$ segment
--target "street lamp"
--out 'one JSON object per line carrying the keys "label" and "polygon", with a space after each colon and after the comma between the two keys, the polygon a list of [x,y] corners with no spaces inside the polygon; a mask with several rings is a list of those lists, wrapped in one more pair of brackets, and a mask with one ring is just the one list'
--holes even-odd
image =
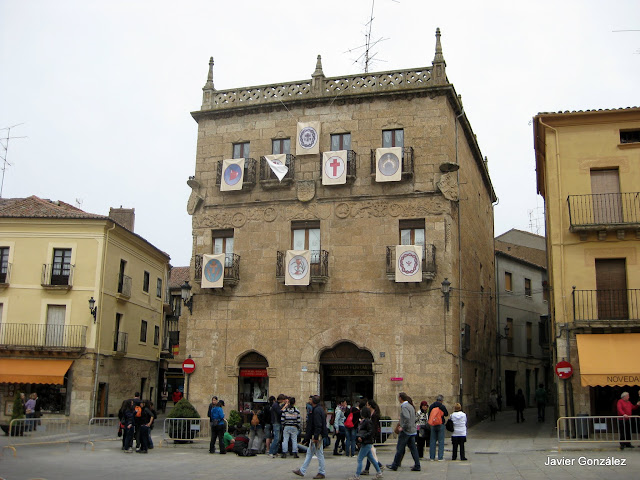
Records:
{"label": "street lamp", "polygon": [[94,319],[94,323],[96,323],[97,319],[97,308],[95,305],[95,300],[92,296],[88,301],[89,303],[90,312]]}
{"label": "street lamp", "polygon": [[444,296],[445,301],[446,311],[449,311],[449,298],[451,282],[450,283],[446,277],[443,282],[441,284],[441,289]]}
{"label": "street lamp", "polygon": [[181,296],[183,303],[189,310],[190,314],[192,314],[192,310],[193,298],[191,292],[192,287],[189,284],[188,280],[185,280],[185,283],[181,287]]}
{"label": "street lamp", "polygon": [[509,328],[509,324],[505,325],[504,330],[505,334],[503,335],[497,333],[497,336],[499,340],[507,339],[508,338]]}

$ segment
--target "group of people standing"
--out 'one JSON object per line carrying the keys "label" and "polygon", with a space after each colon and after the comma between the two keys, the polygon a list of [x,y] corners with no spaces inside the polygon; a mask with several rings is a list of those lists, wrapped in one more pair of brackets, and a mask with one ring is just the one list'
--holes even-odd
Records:
{"label": "group of people standing", "polygon": [[154,420],[158,417],[152,402],[140,399],[140,394],[136,392],[133,399],[128,399],[123,402],[118,414],[120,422],[119,433],[122,437],[122,449],[126,453],[133,453],[133,439],[135,438],[136,443],[135,452],[146,454],[149,449],[153,449],[153,442],[151,436],[151,431]]}
{"label": "group of people standing", "polygon": [[[30,393],[28,399],[26,398],[25,393],[20,392],[20,399],[22,411],[21,413],[25,415],[26,419],[37,419],[41,417],[41,403],[36,392]],[[30,430],[34,430],[36,424],[40,424],[35,420],[30,421],[32,422],[28,422],[27,428]]]}

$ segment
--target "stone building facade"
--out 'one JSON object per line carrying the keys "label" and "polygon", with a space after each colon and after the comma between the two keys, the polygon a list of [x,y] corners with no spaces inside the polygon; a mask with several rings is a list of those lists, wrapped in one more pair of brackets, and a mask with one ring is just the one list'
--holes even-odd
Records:
{"label": "stone building facade", "polygon": [[[230,409],[257,408],[271,395],[283,393],[303,399],[318,392],[327,404],[342,396],[353,402],[360,397],[375,397],[386,415],[396,415],[398,392],[405,391],[418,401],[443,394],[447,403],[462,400],[467,409],[483,410],[491,385],[496,385],[495,350],[493,211],[494,194],[487,168],[456,91],[447,79],[438,30],[432,67],[330,78],[323,74],[320,55],[311,80],[220,91],[214,88],[212,60],[200,110],[192,113],[199,126],[195,174],[188,182],[192,189],[187,209],[193,218],[193,313],[188,318],[187,351],[197,365],[189,384],[189,398],[203,411],[212,393],[224,398]],[[422,274],[418,282],[395,282],[396,245],[418,244],[422,260]],[[311,251],[311,278],[308,286],[286,285],[285,251],[300,249]],[[396,182],[380,182],[376,180],[377,149],[387,146],[401,147],[402,173]],[[348,150],[345,184],[333,185],[323,183],[323,152]],[[225,253],[224,288],[205,288],[202,279],[203,255]],[[221,185],[226,182],[224,160],[245,157],[242,189],[222,192]],[[296,146],[300,123],[316,122],[318,153],[302,155]],[[285,152],[289,170],[281,182],[274,176],[264,156]]]}

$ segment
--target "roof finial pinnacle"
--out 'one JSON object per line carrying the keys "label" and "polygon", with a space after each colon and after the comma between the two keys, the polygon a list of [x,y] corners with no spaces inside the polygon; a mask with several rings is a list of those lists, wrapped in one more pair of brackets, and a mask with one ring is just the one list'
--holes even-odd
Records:
{"label": "roof finial pinnacle", "polygon": [[312,77],[324,76],[323,70],[322,67],[321,55],[317,55],[317,60],[315,70],[312,75]]}
{"label": "roof finial pinnacle", "polygon": [[436,63],[445,63],[445,61],[443,55],[441,43],[441,33],[439,28],[437,28],[436,31],[436,42],[435,55],[433,61],[434,65]]}
{"label": "roof finial pinnacle", "polygon": [[213,57],[210,57],[209,64],[209,68],[208,72],[207,81],[203,89],[204,90],[215,90],[214,84],[213,81],[213,71],[214,61]]}
{"label": "roof finial pinnacle", "polygon": [[446,63],[443,56],[441,43],[440,39],[441,35],[439,27],[436,30],[436,44],[435,55],[432,64],[432,79],[435,85],[443,85],[448,83],[446,75]]}

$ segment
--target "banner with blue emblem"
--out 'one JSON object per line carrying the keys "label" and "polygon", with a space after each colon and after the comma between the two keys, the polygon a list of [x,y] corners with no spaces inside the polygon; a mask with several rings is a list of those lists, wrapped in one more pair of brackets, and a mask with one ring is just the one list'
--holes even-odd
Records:
{"label": "banner with blue emblem", "polygon": [[285,285],[310,285],[310,276],[311,254],[309,250],[287,250],[285,258]]}
{"label": "banner with blue emblem", "polygon": [[422,282],[422,255],[423,247],[419,245],[396,245],[396,265],[395,282]]}
{"label": "banner with blue emblem", "polygon": [[245,159],[243,158],[238,159],[227,159],[223,160],[222,169],[222,176],[220,184],[220,191],[229,191],[242,190]]}
{"label": "banner with blue emblem", "polygon": [[380,148],[376,149],[376,182],[381,182],[400,181],[402,177],[402,147],[392,147],[390,148]]}
{"label": "banner with blue emblem", "polygon": [[224,273],[225,253],[220,253],[222,254],[203,255],[202,265],[203,263],[201,282],[201,288],[223,288]]}
{"label": "banner with blue emblem", "polygon": [[297,122],[297,129],[296,155],[319,154],[319,148],[320,122]]}

